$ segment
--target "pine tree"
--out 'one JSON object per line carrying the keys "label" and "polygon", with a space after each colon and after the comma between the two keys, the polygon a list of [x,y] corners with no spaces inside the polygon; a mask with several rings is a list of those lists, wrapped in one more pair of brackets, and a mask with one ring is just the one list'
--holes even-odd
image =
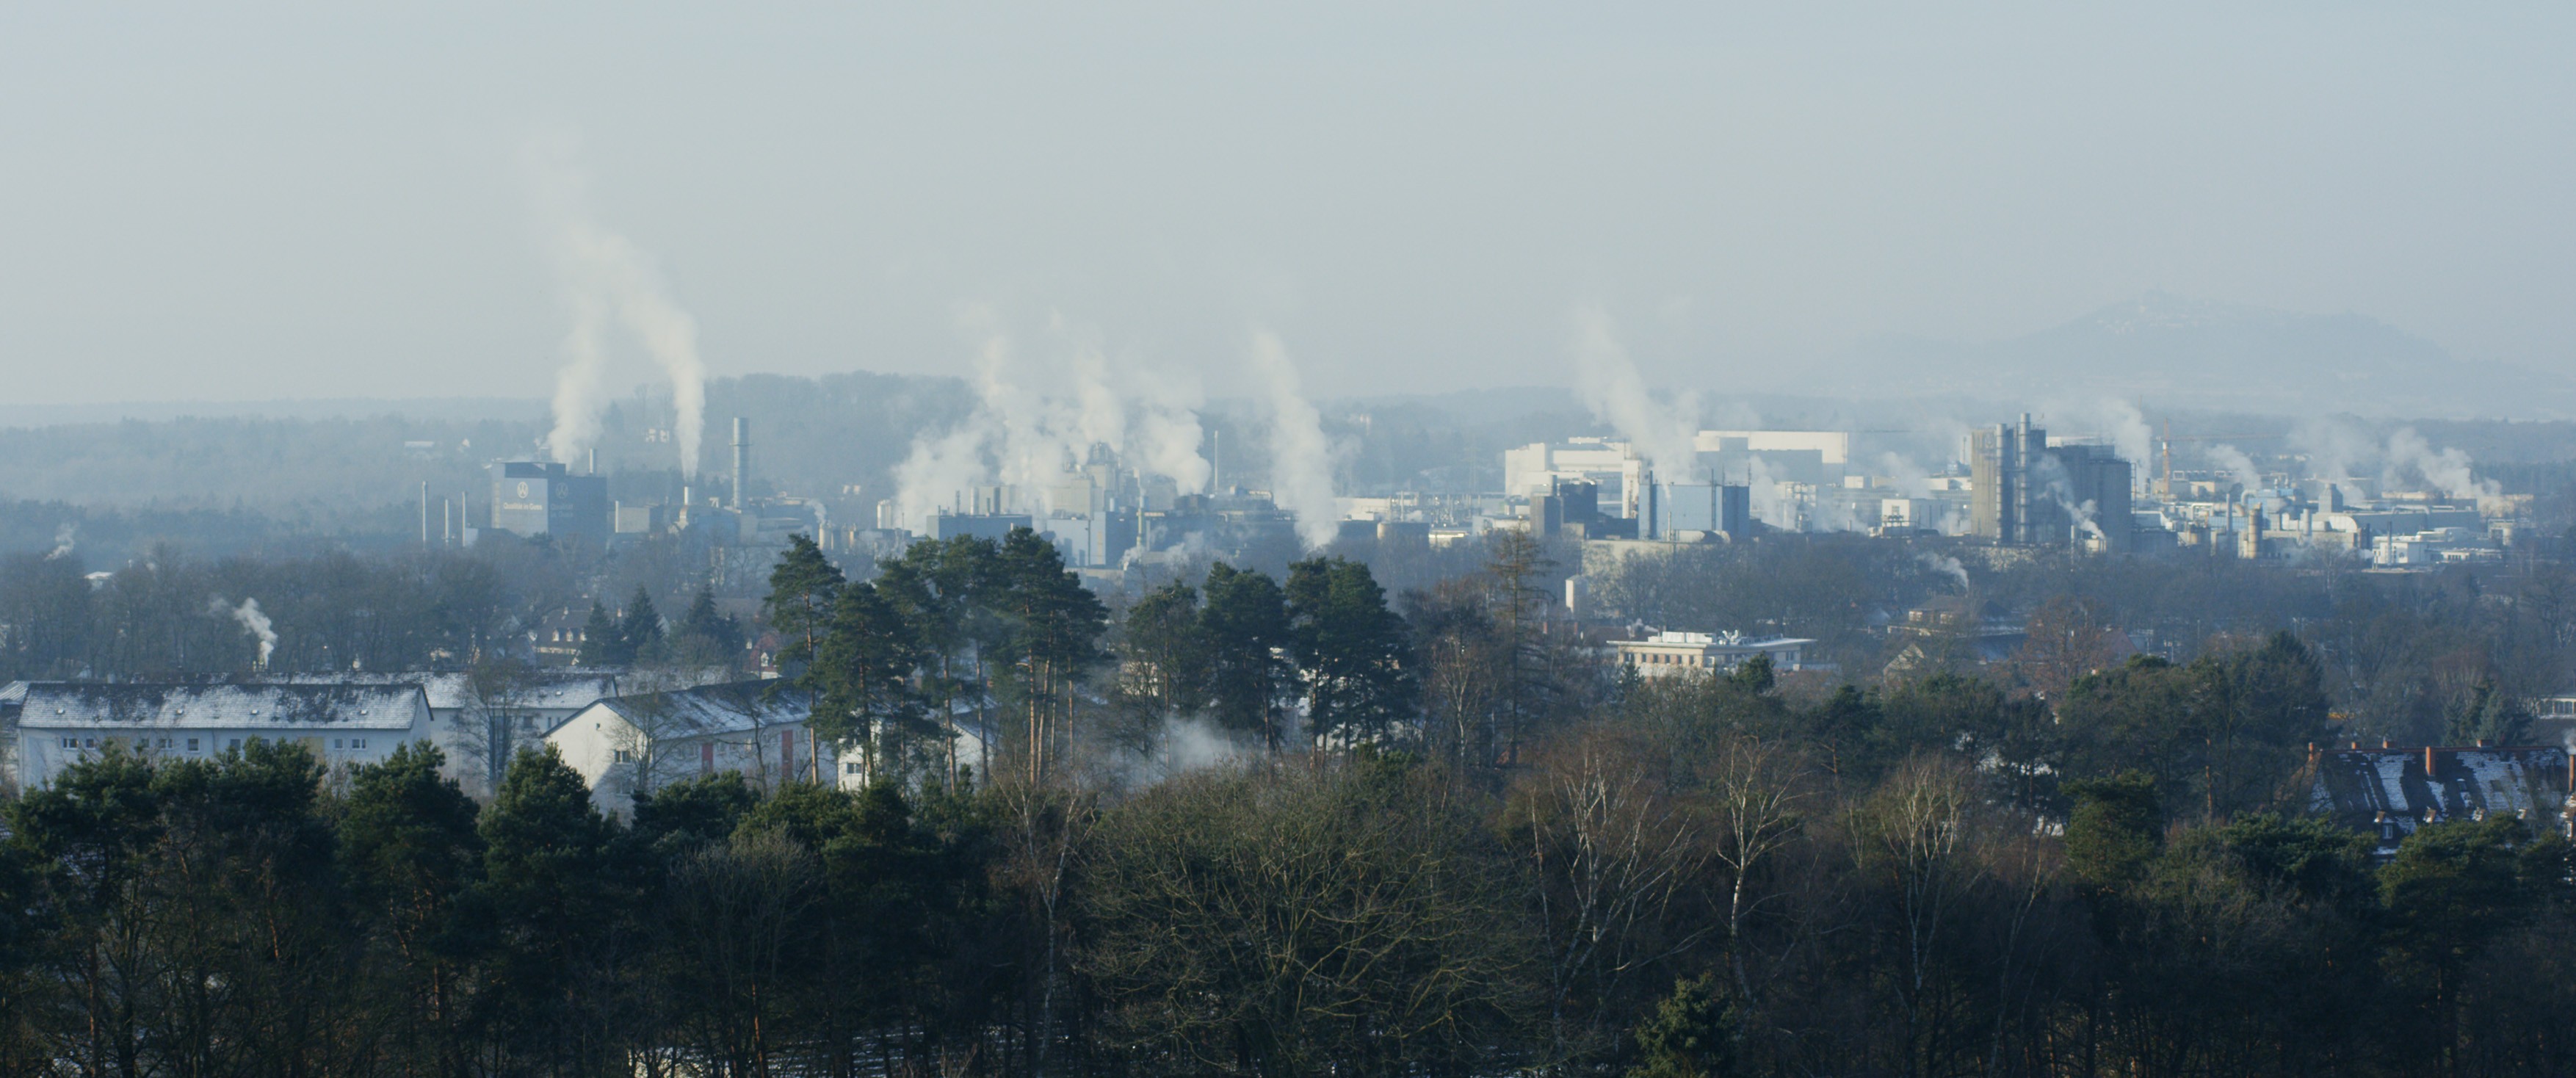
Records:
{"label": "pine tree", "polygon": [[673,632],[670,650],[675,658],[687,664],[705,666],[731,666],[739,662],[742,642],[741,627],[735,619],[719,612],[711,587],[702,586]]}
{"label": "pine tree", "polygon": [[[922,649],[910,627],[873,584],[862,582],[841,587],[834,604],[832,619],[800,681],[815,694],[810,725],[816,743],[830,742],[839,748],[861,747],[868,757],[871,775],[885,774],[887,765],[897,762],[902,745],[920,732],[917,698],[910,680],[922,662]],[[819,752],[808,753],[816,772],[811,776],[819,782]]]}
{"label": "pine tree", "polygon": [[883,562],[876,583],[880,595],[899,612],[924,650],[925,667],[918,686],[923,702],[933,706],[945,729],[947,778],[952,786],[960,780],[956,748],[962,733],[956,719],[961,703],[973,707],[980,736],[990,737],[985,708],[991,697],[991,680],[984,659],[1001,645],[1004,625],[990,605],[998,591],[998,545],[986,539],[958,535],[947,540],[920,540],[909,546],[900,558]]}
{"label": "pine tree", "polygon": [[1312,559],[1294,564],[1286,589],[1296,654],[1307,688],[1310,739],[1336,738],[1351,744],[1383,736],[1414,716],[1415,686],[1409,668],[1410,651],[1401,619],[1386,606],[1384,593],[1365,564],[1336,557]]}
{"label": "pine tree", "polygon": [[669,657],[662,622],[645,586],[639,584],[629,604],[618,630],[627,663],[646,664],[661,662]]}
{"label": "pine tree", "polygon": [[832,616],[834,598],[846,580],[840,570],[831,564],[810,536],[791,534],[788,547],[770,576],[771,591],[764,602],[764,612],[771,628],[781,635],[782,644],[774,660],[781,671],[793,675],[795,665],[811,660]]}
{"label": "pine tree", "polygon": [[1287,656],[1292,646],[1286,597],[1276,580],[1263,573],[1218,563],[1210,568],[1205,584],[1205,603],[1201,613],[1201,633],[1208,647],[1209,690],[1218,721],[1228,729],[1259,735],[1274,752],[1280,747],[1282,736],[1278,704],[1291,669]]}
{"label": "pine tree", "polygon": [[991,603],[1009,622],[1011,632],[1007,647],[1026,722],[1027,772],[1032,782],[1044,779],[1050,756],[1070,732],[1063,728],[1070,709],[1070,688],[1103,657],[1098,644],[1107,624],[1107,609],[1066,569],[1054,545],[1028,528],[1014,528],[1002,543],[996,564],[998,585]]}
{"label": "pine tree", "polygon": [[631,652],[624,646],[622,630],[604,606],[595,600],[584,626],[577,662],[586,667],[619,666],[631,661]]}
{"label": "pine tree", "polygon": [[477,889],[478,922],[493,938],[480,1005],[499,1048],[520,1063],[511,1070],[532,1073],[585,1073],[601,1033],[588,1015],[598,983],[586,976],[600,957],[598,943],[612,932],[622,904],[608,852],[615,826],[592,804],[585,781],[550,746],[521,753],[477,826],[486,847],[483,878]]}
{"label": "pine tree", "polygon": [[477,806],[454,782],[439,775],[444,759],[438,749],[425,744],[400,746],[385,762],[362,766],[354,773],[339,824],[340,847],[353,891],[376,928],[374,961],[400,989],[403,1021],[390,1030],[395,1048],[409,1069],[427,1073],[456,1073],[464,1069],[461,980],[470,955],[461,910],[479,869],[482,841],[476,829]]}
{"label": "pine tree", "polygon": [[1123,623],[1122,644],[1128,675],[1120,687],[1130,706],[1157,720],[1203,710],[1209,693],[1208,660],[1212,650],[1201,624],[1198,590],[1185,583],[1174,582],[1147,594],[1130,607]]}

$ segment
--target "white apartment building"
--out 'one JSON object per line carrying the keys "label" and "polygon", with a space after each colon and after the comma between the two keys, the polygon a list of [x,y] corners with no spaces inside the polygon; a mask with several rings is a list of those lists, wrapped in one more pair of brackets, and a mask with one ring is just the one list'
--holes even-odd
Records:
{"label": "white apartment building", "polygon": [[168,684],[28,682],[18,709],[14,759],[22,789],[48,787],[66,767],[114,748],[163,760],[209,759],[256,739],[301,744],[332,770],[381,761],[402,744],[429,739],[431,719],[427,698],[419,685]]}

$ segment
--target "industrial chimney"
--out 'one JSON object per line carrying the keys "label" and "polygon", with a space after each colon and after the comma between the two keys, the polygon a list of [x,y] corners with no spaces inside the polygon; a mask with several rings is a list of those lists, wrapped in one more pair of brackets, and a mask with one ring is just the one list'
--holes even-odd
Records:
{"label": "industrial chimney", "polygon": [[733,509],[739,513],[747,509],[746,495],[750,448],[747,417],[736,417],[733,421]]}

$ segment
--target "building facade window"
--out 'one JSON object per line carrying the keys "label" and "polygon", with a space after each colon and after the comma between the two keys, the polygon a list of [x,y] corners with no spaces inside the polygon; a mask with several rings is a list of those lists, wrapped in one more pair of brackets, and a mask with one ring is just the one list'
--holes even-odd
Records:
{"label": "building facade window", "polygon": [[62,739],[63,743],[62,747],[66,749],[75,749],[80,748],[79,739],[72,737],[66,737]]}
{"label": "building facade window", "polygon": [[200,738],[187,738],[186,747],[187,751],[193,753],[200,751]]}

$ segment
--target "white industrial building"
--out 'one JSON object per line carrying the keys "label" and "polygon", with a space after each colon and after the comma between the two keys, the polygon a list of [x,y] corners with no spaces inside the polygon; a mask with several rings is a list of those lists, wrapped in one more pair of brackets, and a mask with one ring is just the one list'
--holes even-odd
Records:
{"label": "white industrial building", "polygon": [[431,721],[428,699],[419,685],[163,684],[32,682],[24,686],[15,734],[16,781],[23,790],[49,786],[67,766],[115,748],[163,760],[208,759],[256,740],[301,744],[333,771],[383,760],[402,744],[430,739]]}
{"label": "white industrial building", "polygon": [[1804,648],[1815,643],[1814,639],[1781,637],[1753,640],[1733,631],[1718,633],[1663,631],[1638,639],[1611,642],[1621,663],[1647,677],[1673,677],[1695,672],[1705,675],[1728,673],[1756,655],[1768,656],[1775,670],[1786,672],[1801,669]]}

